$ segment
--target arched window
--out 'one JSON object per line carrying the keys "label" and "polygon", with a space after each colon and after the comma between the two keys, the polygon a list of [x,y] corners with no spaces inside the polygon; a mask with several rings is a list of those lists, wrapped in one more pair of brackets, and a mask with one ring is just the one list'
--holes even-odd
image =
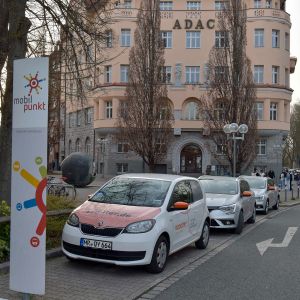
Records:
{"label": "arched window", "polygon": [[85,151],[87,154],[91,154],[91,141],[89,137],[87,137],[85,143]]}
{"label": "arched window", "polygon": [[188,102],[185,108],[185,119],[188,120],[199,120],[200,118],[199,104],[196,102],[194,101]]}
{"label": "arched window", "polygon": [[75,150],[76,152],[80,152],[81,150],[81,143],[79,137],[76,141],[75,146]]}
{"label": "arched window", "polygon": [[68,149],[68,153],[71,154],[72,152],[72,142],[73,141],[69,140]]}

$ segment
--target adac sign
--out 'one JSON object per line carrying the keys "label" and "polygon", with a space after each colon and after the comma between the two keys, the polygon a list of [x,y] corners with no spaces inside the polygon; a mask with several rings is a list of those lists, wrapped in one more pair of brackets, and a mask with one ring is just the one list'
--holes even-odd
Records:
{"label": "adac sign", "polygon": [[200,19],[196,21],[195,20],[187,19],[183,20],[185,21],[179,21],[177,18],[174,24],[173,29],[192,29],[199,30],[207,28],[210,29],[214,29],[215,25],[215,20],[213,19],[209,19],[205,22],[204,22]]}

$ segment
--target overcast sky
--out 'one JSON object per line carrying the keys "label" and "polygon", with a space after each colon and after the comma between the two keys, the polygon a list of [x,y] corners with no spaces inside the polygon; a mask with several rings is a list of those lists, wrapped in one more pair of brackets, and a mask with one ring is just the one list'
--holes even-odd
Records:
{"label": "overcast sky", "polygon": [[300,11],[300,0],[287,0],[286,5],[286,11],[290,14],[291,18],[292,25],[291,32],[290,37],[291,35],[291,39],[290,55],[292,56],[296,56],[298,60],[297,63],[295,71],[292,75],[291,73],[290,82],[291,88],[294,89],[293,98],[293,102],[297,101],[300,102],[300,19],[299,15]]}

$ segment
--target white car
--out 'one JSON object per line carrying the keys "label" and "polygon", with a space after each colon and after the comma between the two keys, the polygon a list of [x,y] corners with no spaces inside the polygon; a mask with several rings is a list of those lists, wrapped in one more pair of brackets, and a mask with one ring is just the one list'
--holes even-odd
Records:
{"label": "white car", "polygon": [[211,223],[211,228],[233,229],[235,233],[240,234],[242,231],[245,222],[254,223],[256,218],[256,211],[254,194],[250,189],[250,187],[247,181],[241,178],[216,176],[204,176],[206,175],[198,177],[203,187],[206,194],[207,204],[210,213]]}
{"label": "white car", "polygon": [[126,266],[137,265],[147,265],[148,271],[156,273],[161,272],[165,267],[168,256],[194,242],[197,248],[205,249],[209,241],[209,231],[210,221],[205,196],[197,179],[189,177],[161,174],[128,174],[115,177],[103,186],[86,201],[71,213],[64,227],[62,237],[62,251],[70,259],[82,259]]}
{"label": "white car", "polygon": [[261,211],[265,216],[268,212],[270,207],[271,207],[275,210],[279,209],[280,196],[278,188],[275,184],[274,180],[270,178],[266,177],[256,176],[243,176],[243,175],[239,177],[247,180],[251,188],[255,195],[256,205],[256,211]]}

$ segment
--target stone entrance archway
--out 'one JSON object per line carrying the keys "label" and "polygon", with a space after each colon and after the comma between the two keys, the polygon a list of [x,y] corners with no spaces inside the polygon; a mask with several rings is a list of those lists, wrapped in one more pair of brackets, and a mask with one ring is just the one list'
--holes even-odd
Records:
{"label": "stone entrance archway", "polygon": [[187,144],[182,150],[180,154],[180,172],[183,173],[202,173],[202,152],[199,146],[195,144]]}

